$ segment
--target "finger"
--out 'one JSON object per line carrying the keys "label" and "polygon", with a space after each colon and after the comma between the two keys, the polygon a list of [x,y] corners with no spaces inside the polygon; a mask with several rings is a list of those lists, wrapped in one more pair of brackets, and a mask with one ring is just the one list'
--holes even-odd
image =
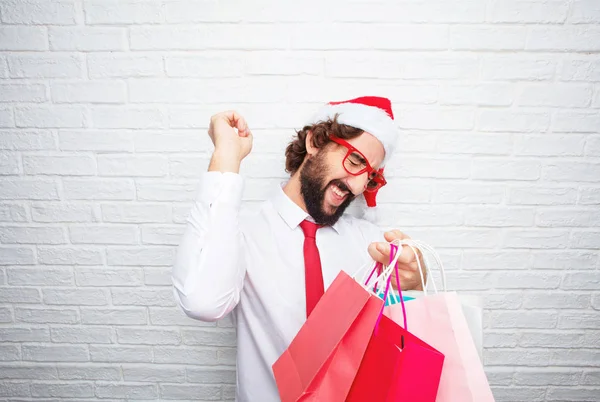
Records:
{"label": "finger", "polygon": [[399,239],[399,240],[410,239],[410,237],[404,233],[399,230],[395,229],[384,233],[384,237],[386,241],[391,242],[394,240]]}
{"label": "finger", "polygon": [[398,278],[396,281],[396,275],[394,271],[392,278],[392,282],[393,288],[397,290],[399,284],[402,289],[405,290],[413,284],[420,281],[413,273],[400,270],[398,272]]}
{"label": "finger", "polygon": [[427,282],[427,271],[424,265],[421,266],[421,273],[419,273],[419,268],[417,264],[398,264],[398,269],[401,276],[405,274],[405,279],[421,283],[421,274],[422,272],[423,282]]}
{"label": "finger", "polygon": [[398,262],[402,264],[409,264],[416,261],[415,253],[411,247],[404,245],[402,247],[402,251],[398,259]]}
{"label": "finger", "polygon": [[[387,264],[389,261],[389,246],[387,243],[383,243],[373,242],[368,246],[368,251],[372,259],[383,264]],[[386,248],[386,244],[387,246],[387,251]]]}
{"label": "finger", "polygon": [[253,138],[253,136],[251,132],[249,130],[245,135],[241,135],[241,142],[249,145],[250,149],[252,148]]}
{"label": "finger", "polygon": [[389,259],[391,248],[389,244],[387,243],[378,242],[377,244],[376,242],[376,248],[379,253],[383,256]]}
{"label": "finger", "polygon": [[246,136],[248,131],[248,126],[246,120],[240,115],[236,112],[234,112],[233,119],[229,122],[233,124],[233,127],[237,128],[240,135]]}
{"label": "finger", "polygon": [[418,270],[418,265],[414,264],[412,264],[398,263],[397,266],[400,271],[417,272]]}
{"label": "finger", "polygon": [[224,118],[231,127],[237,128],[239,133],[245,135],[246,131],[248,130],[248,126],[246,121],[241,114],[234,110],[229,110],[222,113],[220,117]]}
{"label": "finger", "polygon": [[[383,260],[377,259],[379,261],[387,265],[390,261],[391,245],[385,242],[376,242],[375,247],[377,251],[381,256]],[[415,255],[411,248],[407,246],[403,246],[400,256],[398,258],[398,262],[404,264],[408,264],[415,261]]]}
{"label": "finger", "polygon": [[247,124],[246,122],[246,129],[243,133],[243,136],[248,137],[252,137],[252,133],[250,129]]}
{"label": "finger", "polygon": [[238,130],[238,132],[241,136],[246,137],[248,136],[250,132],[249,129],[248,125],[246,121],[243,117],[240,117],[237,121],[236,127]]}
{"label": "finger", "polygon": [[416,282],[420,282],[420,279],[417,279],[413,274],[405,272],[401,272],[400,275],[400,283],[403,288],[406,286]]}

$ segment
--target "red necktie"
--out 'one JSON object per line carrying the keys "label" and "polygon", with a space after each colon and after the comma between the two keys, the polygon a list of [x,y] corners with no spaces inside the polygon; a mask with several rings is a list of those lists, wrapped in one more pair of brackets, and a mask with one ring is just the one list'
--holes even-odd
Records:
{"label": "red necktie", "polygon": [[316,243],[316,233],[318,225],[309,221],[305,220],[299,224],[305,234],[304,249],[305,273],[306,311],[308,317],[320,299],[324,292],[324,287],[320,255]]}

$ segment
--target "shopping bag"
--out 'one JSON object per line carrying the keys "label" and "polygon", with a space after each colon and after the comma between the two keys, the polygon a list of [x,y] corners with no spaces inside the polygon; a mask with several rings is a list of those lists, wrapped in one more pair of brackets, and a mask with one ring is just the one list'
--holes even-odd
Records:
{"label": "shopping bag", "polygon": [[[384,299],[384,294],[380,292],[379,294],[378,292],[378,297],[383,298],[385,303],[384,305],[386,306],[395,304],[400,303],[399,298],[399,297],[396,292],[393,292],[393,296],[386,299]],[[412,300],[416,297],[414,297],[403,295],[402,297],[404,302],[411,300]]]}
{"label": "shopping bag", "polygon": [[374,331],[368,347],[347,399],[350,402],[364,402],[411,401],[432,402],[436,400],[444,360],[444,356],[438,351],[401,327],[385,315],[379,323],[378,332]]}
{"label": "shopping bag", "polygon": [[[435,291],[435,294],[428,294],[425,285],[423,289],[425,294],[405,304],[405,311],[394,305],[385,308],[385,314],[397,323],[404,319],[404,311],[409,320],[411,332],[445,355],[445,359],[439,386],[437,401],[486,402],[494,400],[484,369],[457,293],[444,291],[439,293],[433,279],[429,276]],[[443,269],[441,261],[433,249],[421,242],[410,240],[402,240],[401,243],[432,253],[439,266]],[[445,290],[445,275],[442,271],[443,286]],[[431,264],[426,261],[426,269],[431,270]]]}
{"label": "shopping bag", "polygon": [[[377,322],[355,380],[346,401],[355,402],[419,401],[424,402],[435,402],[444,361],[444,355],[408,331],[406,315],[404,315],[404,329],[385,315]],[[396,273],[396,278],[399,297],[403,298],[396,265],[394,260],[392,266]],[[391,278],[390,271],[382,298],[387,299]],[[392,243],[391,258],[397,253],[397,247]],[[399,306],[405,305],[402,298]]]}
{"label": "shopping bag", "polygon": [[372,334],[374,326],[383,307],[383,300],[372,294],[347,274],[341,271],[322,297],[287,349],[272,366],[273,372],[282,402],[301,401],[344,401],[355,377]]}
{"label": "shopping bag", "polygon": [[[474,295],[458,294],[458,297],[479,357],[483,362],[483,307],[481,297]],[[447,291],[445,271],[441,260],[432,248],[424,243],[407,239],[405,242],[408,246],[416,248],[421,247],[425,249],[420,251],[427,251],[431,252],[437,265],[440,269],[441,273],[442,286],[443,292]],[[423,291],[412,290],[403,292],[403,295],[413,299],[425,296],[427,295],[427,289],[430,283],[433,285],[434,292],[437,293],[437,288],[431,272],[429,276],[430,279],[427,284],[423,283],[423,277],[422,282]],[[429,270],[430,264],[426,253],[421,253],[426,261],[426,270]]]}
{"label": "shopping bag", "polygon": [[[478,353],[480,360],[483,361],[483,303],[481,297],[474,295],[458,294],[461,306]],[[424,291],[411,290],[409,291],[403,291],[403,297],[405,301],[421,297],[427,295],[428,284],[433,283],[434,290],[437,294],[437,288],[430,274],[430,281],[426,284],[422,283]],[[433,253],[434,259],[441,272],[442,287],[444,292],[447,291],[445,273],[442,261],[432,248],[421,242],[412,243],[409,239],[406,243],[414,244],[418,247],[417,243],[422,245]],[[396,303],[398,299],[395,295],[391,302],[386,304],[386,306]],[[428,261],[427,254],[423,253],[423,257]],[[426,267],[431,266],[427,262]]]}
{"label": "shopping bag", "polygon": [[483,363],[483,307],[481,298],[474,295],[470,295],[458,294],[458,296],[463,313],[467,322],[468,327],[471,334],[480,359]]}
{"label": "shopping bag", "polygon": [[[483,361],[483,306],[481,297],[474,295],[458,294],[459,300],[478,353],[479,358]],[[410,290],[412,291],[403,291],[403,297],[404,301],[414,300],[414,299],[425,296],[427,294],[422,291]],[[398,303],[396,295],[390,302],[386,302],[386,306]]]}

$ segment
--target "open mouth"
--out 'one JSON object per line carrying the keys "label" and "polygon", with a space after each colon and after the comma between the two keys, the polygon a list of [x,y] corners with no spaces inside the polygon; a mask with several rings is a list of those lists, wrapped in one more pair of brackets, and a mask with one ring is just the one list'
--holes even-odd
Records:
{"label": "open mouth", "polygon": [[330,193],[331,197],[330,203],[335,206],[338,206],[342,204],[348,196],[349,195],[349,191],[345,191],[341,189],[341,188],[334,184],[329,185],[329,190],[328,192]]}

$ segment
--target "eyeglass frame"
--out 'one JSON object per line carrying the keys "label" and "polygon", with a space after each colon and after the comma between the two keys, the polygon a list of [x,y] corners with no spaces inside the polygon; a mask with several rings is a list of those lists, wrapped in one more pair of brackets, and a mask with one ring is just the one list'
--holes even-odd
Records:
{"label": "eyeglass frame", "polygon": [[[342,161],[342,165],[346,171],[348,173],[354,176],[358,176],[368,171],[369,181],[374,181],[380,185],[374,189],[369,189],[367,184],[365,191],[369,192],[373,192],[377,191],[382,187],[386,185],[387,183],[383,174],[383,168],[378,169],[374,169],[369,163],[367,159],[362,152],[361,152],[351,144],[344,140],[338,137],[333,136],[329,136],[329,139],[335,143],[344,147],[348,150]],[[344,162],[352,153],[356,153],[363,159],[366,166],[357,173],[350,172],[345,166]],[[372,174],[376,174],[372,178],[371,177]],[[379,177],[379,181],[375,180]]]}

